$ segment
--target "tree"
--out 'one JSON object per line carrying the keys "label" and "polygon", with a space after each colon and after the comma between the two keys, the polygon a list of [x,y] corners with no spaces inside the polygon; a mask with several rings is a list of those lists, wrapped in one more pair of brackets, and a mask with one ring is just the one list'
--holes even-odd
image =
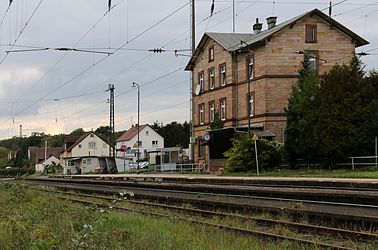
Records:
{"label": "tree", "polygon": [[219,114],[217,111],[214,116],[214,121],[210,123],[210,129],[212,130],[219,129],[223,128],[223,121],[220,119]]}
{"label": "tree", "polygon": [[314,149],[314,133],[315,133],[313,125],[316,121],[317,112],[316,114],[317,99],[316,95],[319,84],[319,77],[316,71],[310,68],[308,58],[306,55],[302,63],[302,67],[299,71],[299,76],[297,84],[293,85],[292,89],[292,93],[288,101],[288,106],[285,110],[287,115],[287,123],[285,143],[285,148],[290,161],[293,161],[298,158],[303,158],[308,161],[313,160],[316,156],[316,152]]}
{"label": "tree", "polygon": [[[240,137],[233,140],[233,146],[223,154],[228,158],[226,168],[230,172],[256,172],[256,165],[255,150],[254,141],[247,135],[241,135]],[[283,146],[277,143],[272,141],[262,140],[258,140],[257,143],[258,151],[259,167],[263,170],[268,170],[277,167],[280,162],[282,158]]]}
{"label": "tree", "polygon": [[171,122],[171,123],[164,126],[163,124],[156,121],[151,127],[164,138],[164,141],[165,147],[173,147],[177,146],[179,147],[186,148],[189,144],[190,123],[186,122],[186,121],[182,124],[175,121]]}
{"label": "tree", "polygon": [[307,160],[320,159],[325,159],[332,165],[350,156],[373,155],[374,138],[377,134],[378,128],[378,85],[377,71],[366,74],[360,61],[355,56],[349,65],[336,65],[327,73],[322,76],[321,80],[317,77],[306,71],[305,67],[301,70],[298,85],[293,87],[293,91],[286,111],[288,116],[287,125],[285,147],[290,159],[303,158]]}
{"label": "tree", "polygon": [[64,139],[65,135],[63,134],[60,134],[56,135],[50,135],[48,141],[48,145],[52,147],[63,147],[64,141]]}
{"label": "tree", "polygon": [[95,132],[96,134],[104,136],[106,138],[110,138],[111,134],[110,126],[101,126],[99,127],[95,130]]}
{"label": "tree", "polygon": [[79,136],[84,134],[86,132],[82,129],[84,128],[78,128],[74,130],[68,135],[78,135]]}
{"label": "tree", "polygon": [[8,155],[9,149],[0,146],[0,159],[7,159]]}
{"label": "tree", "polygon": [[348,156],[365,155],[370,151],[368,145],[365,144],[370,141],[371,149],[373,145],[374,131],[377,127],[376,123],[377,119],[373,114],[377,113],[376,108],[376,104],[378,96],[377,81],[376,73],[366,77],[361,62],[355,57],[349,65],[337,65],[331,69],[331,71],[325,74],[321,82],[321,91],[319,91],[319,96],[318,119],[315,125],[315,129],[317,136],[317,151],[324,157],[329,158],[331,165],[343,159]]}

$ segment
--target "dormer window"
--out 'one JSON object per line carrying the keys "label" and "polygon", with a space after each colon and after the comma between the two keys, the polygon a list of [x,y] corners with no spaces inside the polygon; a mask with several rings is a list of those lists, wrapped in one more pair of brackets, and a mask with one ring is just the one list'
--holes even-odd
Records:
{"label": "dormer window", "polygon": [[215,61],[214,60],[214,47],[210,47],[209,50],[209,62]]}
{"label": "dormer window", "polygon": [[306,25],[306,43],[316,43],[317,41],[317,26],[315,25]]}

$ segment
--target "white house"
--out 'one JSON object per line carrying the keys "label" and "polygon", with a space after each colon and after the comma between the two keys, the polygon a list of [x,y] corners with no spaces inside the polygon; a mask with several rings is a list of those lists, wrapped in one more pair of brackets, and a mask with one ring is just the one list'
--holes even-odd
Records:
{"label": "white house", "polygon": [[[137,160],[138,148],[138,125],[133,125],[130,129],[119,137],[116,141],[117,157],[131,159],[129,160],[135,161]],[[139,150],[140,154],[139,159],[143,159],[147,157],[147,153],[146,153],[148,149],[160,148],[164,148],[164,138],[155,131],[152,127],[147,124],[139,126]]]}
{"label": "white house", "polygon": [[64,165],[64,174],[91,173],[96,173],[109,172],[115,166],[114,159],[110,154],[110,146],[105,139],[93,132],[86,132],[80,136],[66,136],[64,142],[64,150],[61,156],[61,160]]}
{"label": "white house", "polygon": [[56,157],[53,155],[50,156],[50,157],[41,163],[35,165],[36,171],[37,172],[43,172],[46,166],[47,166],[55,164],[57,164],[55,165],[59,164],[60,160]]}

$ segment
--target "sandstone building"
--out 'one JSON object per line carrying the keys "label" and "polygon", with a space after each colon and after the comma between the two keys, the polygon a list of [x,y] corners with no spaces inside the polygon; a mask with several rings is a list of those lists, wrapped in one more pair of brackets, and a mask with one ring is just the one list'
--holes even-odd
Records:
{"label": "sandstone building", "polygon": [[305,54],[309,55],[311,66],[321,73],[327,71],[336,64],[349,63],[355,52],[355,48],[369,43],[344,26],[317,9],[316,9],[276,25],[276,17],[267,18],[267,29],[262,29],[263,24],[257,20],[253,27],[253,33],[244,34],[238,33],[205,33],[185,69],[193,72],[193,126],[194,148],[194,161],[219,166],[224,165],[224,160],[219,162],[219,154],[215,158],[211,156],[206,142],[209,138],[210,125],[217,113],[223,122],[225,128],[247,128],[249,123],[252,129],[259,128],[271,135],[278,141],[283,142],[286,125],[286,117],[284,109],[287,105],[293,83],[295,83]]}

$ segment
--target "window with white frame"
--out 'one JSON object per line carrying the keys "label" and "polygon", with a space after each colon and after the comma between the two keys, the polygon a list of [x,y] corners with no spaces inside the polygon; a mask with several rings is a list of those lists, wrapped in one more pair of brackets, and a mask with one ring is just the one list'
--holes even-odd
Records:
{"label": "window with white frame", "polygon": [[309,68],[315,70],[317,69],[317,57],[318,59],[317,52],[315,51],[310,51],[305,53],[305,57],[307,57],[308,61]]}
{"label": "window with white frame", "polygon": [[88,142],[88,149],[97,149],[97,146],[95,141],[92,141]]}
{"label": "window with white frame", "polygon": [[152,147],[158,147],[158,141],[157,140],[153,140],[152,143]]}
{"label": "window with white frame", "polygon": [[199,73],[199,80],[200,90],[203,91],[204,89],[204,73],[202,72],[203,73]]}
{"label": "window with white frame", "polygon": [[199,122],[201,125],[204,124],[204,105],[202,104],[200,105],[199,106]]}
{"label": "window with white frame", "polygon": [[253,117],[255,112],[255,97],[254,93],[251,93],[249,99],[249,100],[250,116]]}
{"label": "window with white frame", "polygon": [[209,105],[209,118],[210,122],[214,122],[215,116],[215,102],[210,102]]}
{"label": "window with white frame", "polygon": [[222,121],[226,120],[226,101],[225,99],[221,99],[220,102],[220,118]]}
{"label": "window with white frame", "polygon": [[210,47],[209,50],[209,62],[215,61],[214,60],[214,47]]}
{"label": "window with white frame", "polygon": [[253,79],[254,75],[254,60],[253,56],[252,56],[248,58],[248,79],[251,79],[249,80]]}
{"label": "window with white frame", "polygon": [[224,64],[220,66],[220,78],[221,86],[225,86],[226,84],[226,65]]}
{"label": "window with white frame", "polygon": [[215,87],[215,71],[213,68],[209,70],[209,87],[210,89],[214,89]]}
{"label": "window with white frame", "polygon": [[92,163],[91,160],[93,159],[90,158],[88,159],[87,160],[87,164],[91,164]]}

